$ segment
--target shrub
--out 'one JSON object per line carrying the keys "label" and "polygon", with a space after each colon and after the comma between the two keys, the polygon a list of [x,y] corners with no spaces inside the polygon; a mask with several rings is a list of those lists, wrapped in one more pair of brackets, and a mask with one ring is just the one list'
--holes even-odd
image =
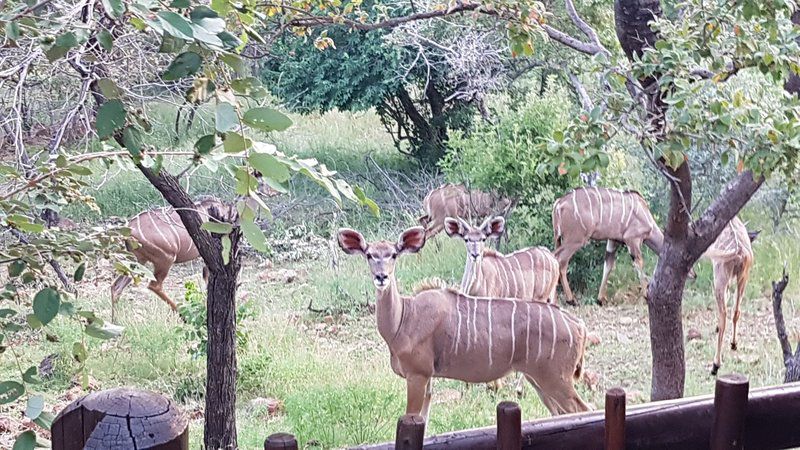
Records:
{"label": "shrub", "polygon": [[[539,150],[539,141],[566,125],[572,110],[571,94],[559,83],[552,81],[541,95],[529,94],[525,100],[512,107],[500,105],[493,124],[478,127],[469,135],[462,133],[454,134],[450,141],[451,149],[440,165],[450,182],[465,183],[474,188],[496,191],[517,200],[518,205],[508,223],[510,245],[514,248],[535,245],[554,246],[551,214],[553,202],[571,188],[581,183],[577,180],[543,168],[546,155]],[[600,280],[603,255],[603,243],[594,243],[576,254],[570,265],[570,279],[572,288],[579,292],[593,292]]]}

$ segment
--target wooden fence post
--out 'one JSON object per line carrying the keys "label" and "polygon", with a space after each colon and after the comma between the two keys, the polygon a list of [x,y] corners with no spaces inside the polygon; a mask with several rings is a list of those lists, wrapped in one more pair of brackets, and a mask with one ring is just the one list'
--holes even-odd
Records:
{"label": "wooden fence post", "polygon": [[748,378],[740,374],[731,374],[718,377],[716,382],[713,415],[713,421],[710,446],[711,450],[731,450],[744,448],[744,431],[749,388]]}
{"label": "wooden fence post", "polygon": [[621,387],[615,387],[607,390],[605,400],[605,420],[604,425],[605,431],[604,446],[605,450],[625,450],[625,426],[626,404],[626,393]]}
{"label": "wooden fence post", "polygon": [[423,446],[425,426],[425,422],[422,416],[407,414],[398,419],[395,444],[395,450],[421,450]]}
{"label": "wooden fence post", "polygon": [[188,419],[172,401],[156,393],[130,388],[117,388],[89,394],[75,401],[61,411],[54,421],[51,430],[52,450],[68,450],[122,448],[137,448],[155,450],[189,450]]}
{"label": "wooden fence post", "polygon": [[522,446],[521,419],[521,409],[517,403],[509,401],[504,401],[497,404],[497,450],[520,450]]}
{"label": "wooden fence post", "polygon": [[298,450],[298,444],[296,438],[292,434],[284,433],[276,433],[267,437],[264,443],[264,450]]}

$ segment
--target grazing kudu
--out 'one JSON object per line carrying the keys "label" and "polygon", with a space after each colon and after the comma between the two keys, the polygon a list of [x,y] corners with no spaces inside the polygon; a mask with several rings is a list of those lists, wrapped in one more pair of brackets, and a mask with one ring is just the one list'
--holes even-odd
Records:
{"label": "grazing kudu", "polygon": [[[141,264],[148,262],[153,263],[155,280],[150,281],[148,288],[157,295],[171,307],[173,311],[178,310],[175,302],[170,299],[163,290],[163,283],[174,263],[182,263],[194,260],[199,257],[199,253],[176,211],[168,207],[162,207],[142,212],[128,221],[128,226],[131,231],[131,237],[137,241],[138,247],[134,247],[130,242],[126,242],[126,246]],[[215,209],[220,212],[227,211],[230,207],[220,200],[208,197],[194,204],[203,221],[209,221],[209,211]],[[125,275],[121,275],[113,283],[111,288],[112,306],[112,321],[115,312],[117,300],[132,279]],[[203,274],[205,280],[208,276],[207,270],[204,265]]]}
{"label": "grazing kudu", "polygon": [[738,322],[740,315],[740,305],[743,298],[754,258],[751,243],[757,236],[757,232],[749,233],[745,226],[738,217],[734,217],[723,230],[715,241],[701,257],[712,262],[714,282],[714,292],[717,304],[718,318],[718,337],[716,351],[712,367],[711,374],[716,375],[721,365],[721,356],[727,318],[727,297],[728,289],[732,281],[736,280],[737,290],[732,321],[733,328],[732,332],[731,349],[736,351],[737,347],[736,339]]}
{"label": "grazing kudu", "polygon": [[458,237],[465,241],[467,253],[465,269],[460,288],[464,294],[483,297],[505,297],[531,301],[554,302],[559,273],[559,263],[546,247],[532,247],[521,249],[506,255],[491,249],[484,248],[487,239],[500,237],[505,232],[505,221],[502,217],[488,218],[477,228],[460,218],[449,218],[445,219],[445,231],[451,237]]}
{"label": "grazing kudu", "polygon": [[569,286],[567,275],[568,264],[573,255],[591,240],[607,240],[603,274],[598,296],[598,303],[602,304],[606,301],[608,277],[615,264],[617,246],[622,243],[628,247],[643,289],[646,291],[647,282],[641,250],[642,242],[658,254],[663,242],[663,234],[654,219],[645,200],[637,191],[622,191],[604,188],[591,187],[589,188],[578,188],[558,199],[553,206],[552,219],[554,234],[555,257],[559,261],[562,287],[568,304],[575,304],[574,296]]}
{"label": "grazing kudu", "polygon": [[471,219],[480,219],[497,214],[506,215],[514,204],[511,200],[478,190],[468,190],[464,185],[445,184],[431,191],[423,200],[424,215],[418,218],[418,222],[426,229],[426,239],[429,240],[444,229],[446,217],[463,217]]}
{"label": "grazing kudu", "polygon": [[573,383],[581,374],[586,341],[586,329],[583,322],[556,306],[544,303],[519,301],[505,298],[482,298],[466,296],[452,289],[428,289],[409,297],[400,295],[394,272],[398,256],[419,251],[425,244],[425,230],[421,227],[413,227],[403,232],[396,243],[387,241],[368,243],[358,231],[342,228],[337,234],[339,246],[348,254],[365,256],[377,291],[376,314],[378,331],[389,347],[392,370],[407,381],[407,414],[420,414],[427,420],[431,397],[431,377],[449,378],[473,383],[483,383],[498,379],[514,370],[522,372],[535,387],[545,405],[552,415],[589,410],[575,390]]}

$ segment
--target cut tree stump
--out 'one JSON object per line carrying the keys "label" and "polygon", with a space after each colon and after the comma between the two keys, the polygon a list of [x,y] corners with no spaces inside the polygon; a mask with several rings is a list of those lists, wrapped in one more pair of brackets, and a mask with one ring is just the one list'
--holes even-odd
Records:
{"label": "cut tree stump", "polygon": [[51,427],[53,450],[115,449],[189,450],[188,432],[188,420],[174,402],[156,393],[129,388],[116,388],[86,395],[72,403],[59,413]]}

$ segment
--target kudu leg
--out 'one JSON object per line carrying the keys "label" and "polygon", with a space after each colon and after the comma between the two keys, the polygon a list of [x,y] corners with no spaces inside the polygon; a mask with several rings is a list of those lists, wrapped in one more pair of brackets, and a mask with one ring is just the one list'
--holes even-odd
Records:
{"label": "kudu leg", "polygon": [[568,264],[572,257],[584,244],[562,243],[555,251],[554,255],[559,262],[560,270],[560,277],[563,291],[566,298],[566,302],[574,307],[576,304],[573,293],[570,288],[567,276]]}
{"label": "kudu leg", "polygon": [[604,262],[603,275],[600,287],[597,301],[601,305],[605,304],[607,300],[607,285],[609,276],[615,265],[616,257],[616,253],[618,245],[614,240],[608,240],[607,242],[605,258]]}
{"label": "kudu leg", "polygon": [[552,415],[556,415],[589,411],[589,407],[581,398],[575,390],[570,376],[568,380],[564,380],[559,374],[550,374],[540,378],[539,384],[526,374],[526,378],[536,387],[540,397]]}
{"label": "kudu leg", "polygon": [[729,279],[723,268],[714,266],[714,289],[718,312],[718,340],[714,360],[712,365],[711,374],[716,375],[721,365],[721,356],[727,318],[726,304],[727,290]]}
{"label": "kudu leg", "polygon": [[427,377],[419,375],[410,375],[406,377],[407,385],[407,405],[406,414],[418,414],[423,416],[427,421],[427,411],[423,411],[426,401],[426,395],[428,392],[430,377]]}
{"label": "kudu leg", "polygon": [[731,349],[733,350],[737,350],[737,327],[740,316],[740,305],[745,293],[746,288],[749,277],[749,267],[745,267],[737,278],[737,294],[734,307],[733,318]]}
{"label": "kudu leg", "polygon": [[169,298],[163,290],[163,283],[165,279],[169,272],[169,268],[160,267],[156,268],[154,272],[155,280],[149,283],[148,288],[157,295],[170,306],[173,311],[177,311],[177,307],[176,303]]}
{"label": "kudu leg", "polygon": [[429,378],[427,385],[426,383],[425,395],[423,403],[422,412],[421,414],[427,423],[429,415],[430,406],[432,397],[432,392],[433,378]]}
{"label": "kudu leg", "polygon": [[132,278],[125,275],[121,275],[116,278],[111,287],[111,320],[113,324],[115,322],[116,312],[116,306],[117,302],[125,288],[132,282]]}
{"label": "kudu leg", "polygon": [[631,241],[626,243],[626,245],[629,249],[635,269],[639,278],[641,288],[643,295],[646,295],[649,282],[648,278],[644,270],[644,262],[641,250],[642,241]]}

